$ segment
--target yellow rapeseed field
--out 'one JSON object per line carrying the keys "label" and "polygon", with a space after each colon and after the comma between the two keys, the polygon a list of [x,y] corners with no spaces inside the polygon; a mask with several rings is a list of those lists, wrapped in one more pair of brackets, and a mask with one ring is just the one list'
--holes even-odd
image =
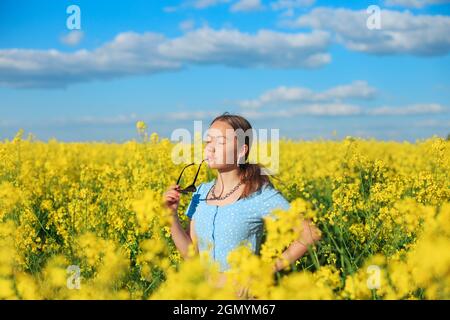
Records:
{"label": "yellow rapeseed field", "polygon": [[[161,202],[166,188],[175,182],[182,165],[175,165],[171,160],[172,142],[146,133],[147,126],[140,121],[137,126],[142,138],[124,143],[65,143],[54,140],[43,142],[24,136],[21,130],[13,140],[0,142],[0,299],[236,299],[232,286],[237,284],[247,286],[255,299],[450,299],[450,142],[438,137],[413,143],[366,140],[349,137],[340,141],[301,141],[281,140],[280,145],[280,171],[271,181],[293,205],[289,211],[277,211],[278,220],[266,220],[265,240],[259,255],[254,255],[244,246],[229,254],[229,284],[219,288],[214,283],[218,268],[204,254],[182,261],[170,237],[170,215]],[[273,275],[270,269],[273,261],[295,237],[291,227],[302,217],[311,218],[322,232],[322,240],[288,269]],[[184,212],[190,199],[188,195],[182,197],[178,214],[183,223],[187,222]],[[213,172],[204,169],[197,180],[203,182],[213,178]]]}

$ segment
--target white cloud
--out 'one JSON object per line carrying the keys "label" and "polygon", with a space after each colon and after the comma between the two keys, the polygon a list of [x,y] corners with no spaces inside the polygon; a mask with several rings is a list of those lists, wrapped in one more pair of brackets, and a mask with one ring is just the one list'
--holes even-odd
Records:
{"label": "white cloud", "polygon": [[102,125],[110,126],[135,124],[137,120],[142,120],[139,116],[139,119],[135,113],[131,113],[129,114],[123,114],[108,116],[99,116],[83,115],[75,117],[48,117],[45,119],[41,119],[28,121],[20,120],[13,120],[0,122],[0,127],[20,127],[24,126],[26,127],[30,126],[49,127],[60,127],[76,125],[85,126],[104,126]]}
{"label": "white cloud", "polygon": [[234,67],[260,67],[295,68],[314,68],[319,67],[330,62],[330,55],[324,52],[328,46],[329,42],[328,34],[324,32],[300,33],[296,34],[288,33],[283,33],[267,30],[261,30],[254,34],[244,33],[234,29],[227,29],[215,30],[207,27],[190,32],[179,38],[167,41],[159,46],[159,51],[166,57],[179,61],[202,64],[221,64]]}
{"label": "white cloud", "polygon": [[74,119],[68,118],[62,120],[58,120],[59,122],[75,124],[94,125],[120,125],[133,124],[139,120],[151,122],[151,121],[168,120],[195,120],[210,119],[220,114],[221,112],[213,110],[209,111],[196,111],[183,111],[156,113],[149,115],[138,115],[135,113],[105,117],[99,116],[87,116],[79,117]]}
{"label": "white cloud", "polygon": [[439,15],[415,15],[408,11],[401,12],[389,10],[381,10],[381,29],[368,29],[366,23],[369,14],[364,10],[357,11],[340,8],[315,8],[308,13],[300,16],[294,21],[283,23],[292,27],[310,27],[314,29],[326,30],[334,33],[336,41],[345,45],[348,49],[373,54],[407,54],[423,56],[431,56],[444,55],[450,52],[450,17]]}
{"label": "white cloud", "polygon": [[368,85],[366,81],[355,81],[350,84],[346,85],[342,85],[334,87],[320,94],[318,94],[318,98],[324,100],[336,100],[354,98],[366,99],[370,99],[374,97],[376,93],[376,89]]}
{"label": "white cloud", "polygon": [[211,119],[221,114],[223,112],[215,111],[188,111],[186,112],[175,112],[163,114],[159,116],[160,119],[175,120],[196,120]]}
{"label": "white cloud", "polygon": [[383,3],[388,6],[399,6],[413,8],[422,8],[429,5],[441,4],[450,3],[450,0],[387,0]]}
{"label": "white cloud", "polygon": [[301,115],[318,116],[353,116],[357,115],[362,116],[400,116],[415,115],[438,114],[442,114],[450,112],[450,109],[438,104],[434,104],[412,105],[400,107],[388,107],[366,108],[356,105],[341,103],[315,103],[302,106],[274,110],[274,109],[265,110],[257,109],[244,109],[241,114],[252,119],[264,119],[285,118],[289,118]]}
{"label": "white cloud", "polygon": [[[201,9],[205,9],[219,5],[224,4],[232,3],[230,10],[231,12],[248,11],[255,11],[264,9],[265,6],[262,4],[262,0],[188,0],[180,3],[179,5],[173,6],[164,7],[163,10],[168,13],[175,12],[181,9],[190,8]],[[315,0],[277,0],[271,2],[270,5],[271,8],[276,11],[281,10],[292,10],[298,8],[307,7],[312,6],[315,2]]]}
{"label": "white cloud", "polygon": [[[264,120],[289,119],[301,116],[332,117],[344,117],[351,116],[374,117],[399,116],[416,115],[439,114],[449,113],[450,109],[437,104],[419,105],[415,105],[400,107],[380,107],[373,109],[369,109],[356,105],[341,103],[314,103],[303,106],[299,106],[291,108],[263,110],[244,110],[236,113],[241,115],[251,120]],[[43,127],[91,126],[93,127],[102,126],[113,126],[134,125],[136,121],[141,120],[151,124],[157,122],[169,122],[202,120],[209,121],[215,117],[223,113],[223,110],[192,110],[190,111],[176,111],[147,114],[139,114],[134,113],[113,115],[109,116],[95,116],[87,115],[75,117],[53,118],[49,118],[35,122],[25,123],[22,121],[10,121],[3,119],[0,122],[0,128],[16,127],[37,125]],[[450,123],[449,119],[426,119],[413,122],[408,126],[419,128],[450,128]]]}
{"label": "white cloud", "polygon": [[84,37],[84,33],[82,31],[78,30],[74,30],[65,35],[60,38],[61,42],[67,45],[71,46],[75,46],[79,44],[83,38]]}
{"label": "white cloud", "polygon": [[253,119],[262,119],[285,118],[289,118],[301,115],[320,116],[341,116],[358,115],[362,113],[361,107],[349,104],[335,103],[325,103],[323,104],[312,104],[299,107],[295,107],[286,109],[270,110],[265,111],[259,110],[245,110],[240,113],[244,116]]}
{"label": "white cloud", "polygon": [[413,126],[417,127],[434,128],[445,128],[450,129],[450,120],[426,119],[425,120],[421,120],[414,123],[413,122]]}
{"label": "white cloud", "polygon": [[368,110],[368,114],[373,115],[405,115],[426,114],[430,114],[445,113],[449,111],[448,109],[439,104],[417,104],[399,108],[396,108],[387,106],[380,107],[370,110]]}
{"label": "white cloud", "polygon": [[58,127],[71,126],[110,126],[133,125],[138,121],[143,121],[151,123],[154,123],[158,121],[168,121],[172,122],[179,121],[208,120],[208,121],[223,113],[223,111],[216,110],[202,111],[194,111],[179,111],[155,113],[145,115],[133,113],[125,114],[119,114],[108,116],[100,116],[84,115],[73,117],[58,117],[54,118],[50,117],[45,119],[40,119],[36,121],[27,122],[16,120],[6,120],[2,119],[0,122],[0,128],[36,125],[47,127],[58,126]]}
{"label": "white cloud", "polygon": [[233,12],[239,12],[254,11],[258,11],[263,9],[264,8],[260,0],[239,0],[231,6],[230,11]]}
{"label": "white cloud", "polygon": [[334,116],[356,115],[373,116],[400,116],[450,113],[450,109],[437,103],[431,103],[415,104],[398,107],[390,106],[368,107],[363,107],[356,105],[342,102],[348,100],[353,99],[371,100],[375,98],[378,93],[377,89],[371,86],[365,81],[357,80],[349,84],[341,85],[319,92],[303,87],[290,87],[282,86],[269,90],[265,92],[255,99],[238,101],[238,105],[242,108],[243,113],[253,118],[274,118],[283,117],[287,118],[299,115]]}
{"label": "white cloud", "polygon": [[197,1],[193,1],[192,6],[196,8],[201,9],[213,6],[224,3],[228,3],[232,0],[195,0]]}
{"label": "white cloud", "polygon": [[189,1],[184,1],[180,4],[176,6],[171,6],[165,7],[164,6],[163,11],[170,13],[175,12],[181,9],[190,8],[200,9],[204,9],[222,4],[227,3],[228,3],[233,0],[191,0]]}
{"label": "white cloud", "polygon": [[254,67],[287,68],[316,68],[330,62],[330,55],[326,53],[329,43],[329,35],[325,32],[299,33],[284,33],[267,30],[261,30],[254,34],[244,33],[234,29],[225,29],[215,30],[208,27],[203,27],[189,32],[171,40],[160,34],[150,32],[141,34],[132,32],[120,33],[111,41],[93,50],[80,50],[70,53],[61,52],[56,50],[0,49],[0,85],[14,87],[63,87],[73,83],[110,79],[134,75],[146,75],[158,72],[178,70],[189,64],[218,64],[235,67],[249,68]]}
{"label": "white cloud", "polygon": [[162,56],[158,49],[159,45],[166,40],[162,35],[151,33],[139,34],[128,32],[119,34],[113,40],[94,50],[79,50],[72,53],[67,53],[54,50],[7,49],[0,50],[0,85],[15,87],[63,87],[69,84],[94,80],[110,79],[129,75],[146,74],[170,70],[181,69],[181,62],[170,60]]}
{"label": "white cloud", "polygon": [[315,0],[278,0],[271,3],[271,5],[272,9],[277,10],[292,9],[312,6],[315,2]]}
{"label": "white cloud", "polygon": [[57,123],[61,125],[66,124],[89,125],[124,125],[134,123],[139,120],[134,112],[130,114],[124,114],[113,116],[104,117],[94,116],[82,116],[77,118],[73,118],[57,119]]}
{"label": "white cloud", "polygon": [[179,26],[181,31],[182,30],[184,32],[191,30],[195,27],[195,21],[192,19],[188,19],[181,22],[180,22]]}
{"label": "white cloud", "polygon": [[314,104],[296,108],[293,109],[293,115],[300,114],[304,114],[324,116],[335,116],[352,115],[361,114],[361,107],[353,105],[348,104],[336,103],[331,103],[329,104]]}
{"label": "white cloud", "polygon": [[355,81],[350,84],[337,86],[322,92],[315,92],[311,89],[300,87],[289,87],[281,86],[275,89],[269,90],[256,99],[250,100],[245,100],[240,102],[240,106],[246,108],[258,108],[267,105],[278,105],[281,103],[297,103],[312,102],[337,101],[354,98],[363,99],[372,99],[376,93],[376,89],[370,86],[364,81]]}

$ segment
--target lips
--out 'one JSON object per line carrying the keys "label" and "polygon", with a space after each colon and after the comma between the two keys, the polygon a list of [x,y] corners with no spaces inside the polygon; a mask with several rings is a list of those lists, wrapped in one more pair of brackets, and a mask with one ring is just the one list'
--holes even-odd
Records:
{"label": "lips", "polygon": [[206,160],[207,162],[211,162],[215,160],[214,159],[213,157],[207,157]]}

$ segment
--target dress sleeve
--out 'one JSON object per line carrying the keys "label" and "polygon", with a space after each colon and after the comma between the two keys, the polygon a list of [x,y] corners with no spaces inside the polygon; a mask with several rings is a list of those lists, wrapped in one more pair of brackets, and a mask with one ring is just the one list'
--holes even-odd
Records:
{"label": "dress sleeve", "polygon": [[284,197],[280,191],[272,187],[268,187],[263,193],[264,194],[263,199],[263,204],[262,202],[263,208],[262,212],[264,217],[269,216],[276,220],[278,217],[272,211],[276,209],[288,210],[291,206],[288,200]]}
{"label": "dress sleeve", "polygon": [[193,219],[193,216],[198,206],[200,197],[204,186],[204,184],[203,183],[198,186],[197,191],[193,193],[189,204],[186,210],[185,215],[189,217],[191,219]]}

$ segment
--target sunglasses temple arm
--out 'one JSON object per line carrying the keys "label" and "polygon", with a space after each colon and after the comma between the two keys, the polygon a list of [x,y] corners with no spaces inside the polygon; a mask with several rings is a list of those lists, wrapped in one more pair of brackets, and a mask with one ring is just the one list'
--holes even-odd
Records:
{"label": "sunglasses temple arm", "polygon": [[194,163],[192,163],[188,165],[183,168],[179,176],[176,184],[179,185],[179,183],[183,174],[183,173],[187,167],[188,168],[190,166],[194,165]]}
{"label": "sunglasses temple arm", "polygon": [[193,184],[194,186],[196,182],[196,181],[202,165],[205,160],[202,160],[202,161],[199,166],[194,179]]}

